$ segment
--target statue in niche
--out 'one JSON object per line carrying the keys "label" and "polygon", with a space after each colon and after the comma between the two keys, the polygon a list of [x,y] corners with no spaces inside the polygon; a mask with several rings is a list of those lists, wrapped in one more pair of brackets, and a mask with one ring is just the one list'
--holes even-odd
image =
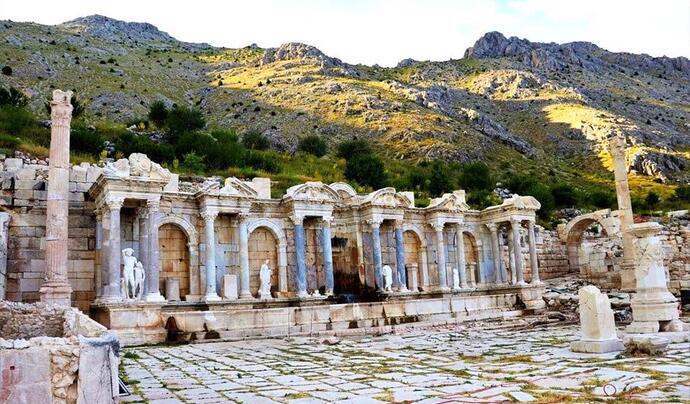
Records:
{"label": "statue in niche", "polygon": [[143,282],[145,276],[142,263],[138,261],[136,257],[133,256],[134,250],[131,248],[127,248],[122,250],[123,273],[125,297],[128,299],[136,300],[141,297],[143,290]]}
{"label": "statue in niche", "polygon": [[384,283],[384,291],[389,292],[393,291],[392,290],[392,279],[393,281],[392,268],[388,265],[384,265],[382,269],[383,273]]}
{"label": "statue in niche", "polygon": [[259,295],[261,299],[268,299],[272,298],[271,293],[271,281],[272,271],[268,265],[270,261],[266,259],[260,268],[259,276],[260,280],[260,284]]}
{"label": "statue in niche", "polygon": [[460,289],[459,274],[459,273],[457,268],[452,268],[452,280],[453,286],[451,287],[455,290]]}

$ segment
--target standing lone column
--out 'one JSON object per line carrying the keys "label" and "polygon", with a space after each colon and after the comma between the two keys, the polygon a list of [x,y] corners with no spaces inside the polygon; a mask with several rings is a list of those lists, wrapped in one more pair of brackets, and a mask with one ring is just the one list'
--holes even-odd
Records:
{"label": "standing lone column", "polygon": [[214,224],[215,220],[218,215],[218,211],[206,208],[202,213],[205,225],[205,236],[206,258],[205,262],[206,270],[206,291],[204,300],[208,302],[211,301],[219,301],[221,300],[216,291],[216,275],[215,246],[215,237]]}
{"label": "standing lone column", "polygon": [[626,140],[624,135],[619,132],[615,132],[609,138],[609,150],[612,156],[614,172],[615,184],[623,245],[623,259],[621,275],[621,290],[635,290],[636,286],[635,269],[635,247],[633,242],[634,238],[629,228],[633,225],[633,215],[628,182],[625,151]]}
{"label": "standing lone column", "polygon": [[304,297],[308,296],[307,289],[307,276],[305,250],[305,233],[303,225],[304,216],[298,215],[293,215],[291,219],[294,225],[294,237],[296,253],[296,267],[297,271],[296,275],[297,297]]}
{"label": "standing lone column", "polygon": [[239,249],[240,271],[240,290],[239,297],[242,299],[250,299],[254,297],[251,295],[250,286],[249,250],[248,240],[249,236],[247,220],[248,216],[245,214],[238,214],[239,224],[238,228],[239,234]]}
{"label": "standing lone column", "polygon": [[326,295],[332,295],[334,290],[334,284],[333,261],[332,256],[331,233],[330,224],[333,219],[332,217],[324,217],[322,220],[322,229],[321,233],[324,268],[326,287]]}
{"label": "standing lone column", "polygon": [[159,200],[147,200],[147,234],[146,238],[147,246],[147,255],[146,257],[149,269],[147,281],[147,293],[145,299],[148,302],[164,302],[165,298],[160,294],[160,267],[159,244],[159,237],[158,218],[160,205]]}
{"label": "standing lone column", "polygon": [[101,298],[103,302],[118,302],[122,300],[121,283],[121,255],[122,257],[120,238],[120,218],[121,208],[124,202],[124,198],[118,197],[114,197],[105,201],[107,208],[108,224],[107,229],[107,234],[104,234],[104,247],[103,262],[106,272],[103,280],[104,284],[103,291]]}
{"label": "standing lone column", "polygon": [[398,290],[402,292],[407,292],[406,267],[404,245],[404,237],[401,220],[395,220],[395,232],[396,254],[396,264],[398,283]]}
{"label": "standing lone column", "polygon": [[372,245],[373,255],[374,271],[376,287],[378,291],[384,291],[384,285],[382,259],[381,245],[380,234],[380,225],[382,224],[382,220],[372,220],[370,222],[372,237]]}
{"label": "standing lone column", "polygon": [[437,222],[432,225],[436,233],[437,247],[437,267],[439,278],[439,286],[441,290],[447,291],[448,289],[446,266],[445,246],[444,233],[444,222]]}
{"label": "standing lone column", "polygon": [[463,228],[462,224],[458,223],[456,225],[456,260],[457,270],[459,275],[460,281],[460,285],[461,289],[468,289],[465,249],[463,232]]}
{"label": "standing lone column", "polygon": [[515,265],[515,270],[517,282],[518,285],[525,285],[524,276],[523,262],[523,258],[520,239],[520,229],[521,225],[520,221],[513,219],[511,222],[512,238],[512,242]]}
{"label": "standing lone column", "polygon": [[537,254],[536,249],[535,223],[532,219],[528,223],[529,252],[530,254],[531,280],[531,284],[537,285],[541,283],[539,275],[539,271]]}
{"label": "standing lone column", "polygon": [[489,223],[485,225],[490,230],[491,244],[491,249],[494,267],[494,277],[496,283],[505,283],[505,278],[503,274],[503,261],[501,257],[498,235],[498,227],[496,223]]}
{"label": "standing lone column", "polygon": [[41,302],[70,306],[72,289],[68,280],[68,238],[70,147],[70,125],[72,110],[70,100],[73,92],[54,90],[51,105],[51,132],[49,174],[47,197],[46,224],[46,269],[44,275],[44,281],[40,289]]}

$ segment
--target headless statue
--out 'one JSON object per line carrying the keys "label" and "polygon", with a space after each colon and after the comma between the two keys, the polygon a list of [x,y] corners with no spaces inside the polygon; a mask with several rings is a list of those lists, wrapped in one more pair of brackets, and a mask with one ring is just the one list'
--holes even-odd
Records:
{"label": "headless statue", "polygon": [[392,272],[392,268],[388,265],[386,265],[382,267],[384,282],[384,291],[388,292],[392,291],[392,279],[393,281]]}
{"label": "headless statue", "polygon": [[268,265],[270,260],[266,259],[260,268],[259,276],[260,278],[260,282],[259,297],[262,299],[268,299],[272,298],[271,293],[271,281],[272,271]]}

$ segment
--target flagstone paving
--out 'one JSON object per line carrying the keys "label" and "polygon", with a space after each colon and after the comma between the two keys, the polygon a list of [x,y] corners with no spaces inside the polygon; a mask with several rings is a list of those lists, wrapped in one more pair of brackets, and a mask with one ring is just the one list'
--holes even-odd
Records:
{"label": "flagstone paving", "polygon": [[690,402],[690,343],[673,343],[663,357],[627,357],[617,354],[580,354],[569,351],[569,341],[577,338],[578,326],[519,329],[480,323],[412,332],[408,334],[346,339],[332,345],[323,343],[324,338],[306,338],[271,339],[172,346],[129,348],[122,360],[123,372],[134,394],[122,400],[156,403],[210,403],[233,402],[262,403],[319,403],[336,401],[353,403],[404,402],[440,403],[445,402],[565,402],[593,402],[617,399],[617,403],[642,402]]}

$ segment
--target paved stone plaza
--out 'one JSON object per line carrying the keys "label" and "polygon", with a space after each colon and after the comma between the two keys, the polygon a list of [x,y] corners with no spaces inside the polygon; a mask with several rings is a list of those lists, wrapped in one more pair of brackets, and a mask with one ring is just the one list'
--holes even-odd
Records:
{"label": "paved stone plaza", "polygon": [[614,395],[618,402],[690,402],[690,343],[673,343],[664,357],[624,357],[618,354],[576,354],[568,349],[569,342],[577,338],[578,326],[529,327],[536,318],[524,318],[507,324],[488,323],[423,330],[411,330],[404,334],[336,340],[320,338],[297,338],[224,342],[167,347],[128,348],[122,362],[124,373],[135,393],[125,401],[144,401],[152,403],[192,402],[196,403],[229,402],[266,403],[270,402],[313,403],[338,401],[358,403],[381,402],[491,402],[532,401],[556,403],[610,401]]}

